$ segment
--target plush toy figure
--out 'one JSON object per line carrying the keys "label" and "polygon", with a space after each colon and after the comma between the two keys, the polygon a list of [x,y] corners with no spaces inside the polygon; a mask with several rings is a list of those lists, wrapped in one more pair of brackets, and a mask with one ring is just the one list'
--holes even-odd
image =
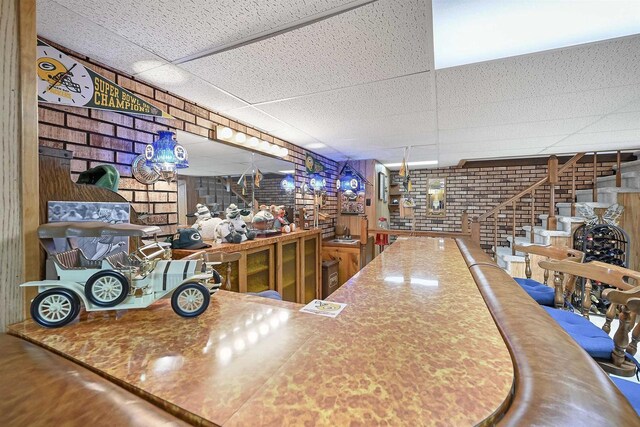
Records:
{"label": "plush toy figure", "polygon": [[216,232],[217,228],[223,220],[219,218],[213,218],[210,211],[208,207],[202,204],[196,204],[197,211],[195,215],[197,219],[195,223],[192,227],[200,232],[201,237],[205,240],[214,240],[218,238]]}
{"label": "plush toy figure", "polygon": [[260,230],[268,230],[273,228],[274,217],[265,204],[260,206],[260,211],[255,214],[253,218],[252,223],[255,229]]}
{"label": "plush toy figure", "polygon": [[253,240],[256,236],[255,232],[247,230],[246,224],[241,215],[242,210],[239,209],[235,204],[231,204],[226,210],[226,219],[221,222],[216,229],[216,233],[221,240],[230,243],[240,243],[247,240]]}
{"label": "plush toy figure", "polygon": [[291,228],[286,226],[290,225],[286,215],[285,207],[281,205],[276,207],[274,211],[275,220],[274,223],[274,228],[278,230],[282,229],[281,230],[285,232],[289,232]]}

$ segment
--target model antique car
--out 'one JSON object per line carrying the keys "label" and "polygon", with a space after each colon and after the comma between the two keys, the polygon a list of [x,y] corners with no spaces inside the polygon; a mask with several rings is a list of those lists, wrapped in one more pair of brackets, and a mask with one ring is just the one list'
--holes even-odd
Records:
{"label": "model antique car", "polygon": [[38,287],[39,293],[32,301],[30,310],[32,318],[41,325],[47,327],[59,327],[67,324],[78,316],[82,303],[87,311],[144,308],[164,297],[170,297],[173,310],[179,315],[185,317],[195,317],[207,310],[211,294],[221,287],[221,277],[212,267],[213,263],[205,263],[200,252],[186,259],[171,260],[170,244],[156,241],[141,246],[129,254],[121,250],[100,260],[89,260],[79,247],[56,253],[54,239],[67,239],[71,248],[74,238],[89,237],[101,238],[121,236],[140,238],[154,236],[161,230],[156,226],[146,226],[130,224],[110,224],[102,222],[60,222],[41,225],[38,230],[40,240],[54,266],[58,280],[46,280],[23,283],[21,287]]}

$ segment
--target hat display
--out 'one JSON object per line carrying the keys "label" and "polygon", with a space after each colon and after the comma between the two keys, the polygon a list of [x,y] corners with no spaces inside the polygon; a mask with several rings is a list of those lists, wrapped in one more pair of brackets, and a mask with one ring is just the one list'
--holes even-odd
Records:
{"label": "hat display", "polygon": [[198,231],[192,228],[188,228],[184,229],[179,229],[173,239],[171,245],[172,249],[201,249],[211,247],[211,245],[204,243],[200,234]]}

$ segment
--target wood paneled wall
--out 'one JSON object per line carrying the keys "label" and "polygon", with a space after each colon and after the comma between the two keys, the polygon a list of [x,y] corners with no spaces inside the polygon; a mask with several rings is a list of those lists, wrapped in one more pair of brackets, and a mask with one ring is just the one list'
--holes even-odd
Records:
{"label": "wood paneled wall", "polygon": [[35,75],[35,0],[1,0],[0,5],[0,35],[2,33],[0,87],[0,147],[3,164],[0,173],[0,215],[2,219],[0,226],[0,332],[5,331],[6,325],[24,319],[24,298],[22,289],[17,286],[22,282],[38,276],[37,259],[37,242],[35,231],[38,224],[37,105]]}

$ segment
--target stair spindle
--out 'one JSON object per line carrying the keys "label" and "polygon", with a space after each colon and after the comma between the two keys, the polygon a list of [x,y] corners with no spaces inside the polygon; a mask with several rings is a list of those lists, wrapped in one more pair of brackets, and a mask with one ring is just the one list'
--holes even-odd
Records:
{"label": "stair spindle", "polygon": [[498,262],[497,261],[497,257],[498,231],[498,215],[497,211],[494,215],[494,261]]}
{"label": "stair spindle", "polygon": [[555,187],[558,182],[558,159],[555,155],[549,157],[548,164],[548,181],[550,186],[549,209],[547,223],[547,230],[556,230],[557,226],[557,219],[555,215]]}
{"label": "stair spindle", "polygon": [[515,257],[516,251],[515,247],[516,245],[516,202],[515,199],[512,205],[512,242],[511,246],[512,250],[512,255],[514,255]]}
{"label": "stair spindle", "polygon": [[571,217],[575,216],[576,212],[576,206],[575,208],[576,198],[576,194],[575,173],[575,165],[576,164],[572,165],[572,177],[571,198]]}
{"label": "stair spindle", "polygon": [[616,165],[617,163],[616,176],[616,187],[620,188],[622,186],[622,182],[621,161],[621,152],[617,150]]}
{"label": "stair spindle", "polygon": [[592,192],[593,202],[597,202],[598,201],[597,188],[597,152],[593,152],[593,188]]}
{"label": "stair spindle", "polygon": [[534,244],[534,237],[535,215],[535,188],[531,193],[531,208],[530,229],[530,243]]}

